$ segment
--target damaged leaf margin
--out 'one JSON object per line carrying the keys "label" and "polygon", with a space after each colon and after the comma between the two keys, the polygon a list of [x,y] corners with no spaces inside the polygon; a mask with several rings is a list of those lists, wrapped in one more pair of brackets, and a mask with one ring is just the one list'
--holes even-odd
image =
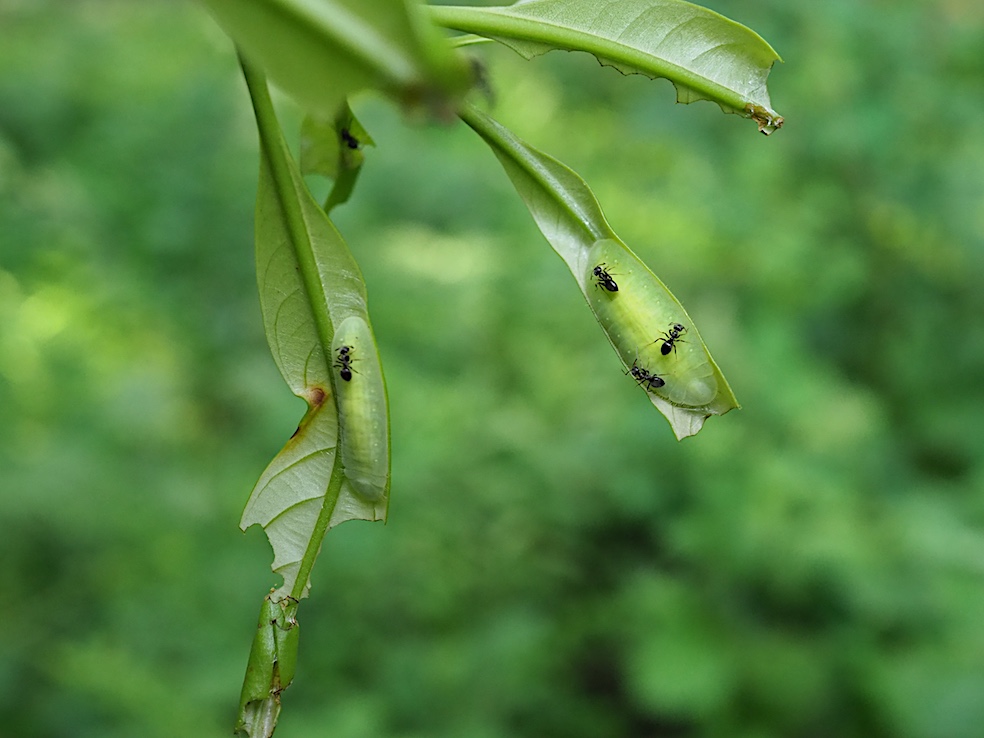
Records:
{"label": "damaged leaf margin", "polygon": [[[388,507],[388,457],[386,488],[379,498],[371,501],[357,495],[343,473],[338,451],[340,433],[331,347],[336,327],[354,315],[369,324],[365,286],[358,267],[340,234],[308,191],[284,141],[262,72],[242,63],[256,115],[261,144],[260,171],[256,216],[256,250],[257,272],[264,326],[273,357],[291,391],[308,403],[308,409],[293,436],[261,475],[242,514],[241,529],[256,524],[263,526],[274,551],[273,570],[284,577],[284,584],[272,595],[276,601],[289,595],[297,600],[308,594],[310,573],[327,529],[347,520],[385,520]],[[388,436],[388,410],[384,401],[382,410]]]}
{"label": "damaged leaf margin", "polygon": [[528,59],[552,50],[582,51],[593,54],[601,64],[614,67],[625,74],[642,74],[654,79],[666,78],[676,86],[678,102],[715,101],[724,111],[754,120],[762,133],[769,135],[783,125],[783,118],[772,109],[766,81],[774,62],[782,59],[757,33],[710,10],[681,0],[620,0],[611,3],[594,0],[523,0],[507,7],[430,6],[428,10],[436,23],[454,30],[490,38],[503,43]]}

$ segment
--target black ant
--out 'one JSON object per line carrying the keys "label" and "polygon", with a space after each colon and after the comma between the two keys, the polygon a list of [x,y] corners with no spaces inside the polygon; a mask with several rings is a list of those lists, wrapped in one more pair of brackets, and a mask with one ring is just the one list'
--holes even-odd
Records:
{"label": "black ant", "polygon": [[333,366],[339,368],[339,373],[342,379],[347,382],[352,379],[353,370],[351,365],[354,360],[353,352],[353,347],[347,345],[343,345],[337,349],[337,358]]}
{"label": "black ant", "polygon": [[617,284],[609,272],[605,263],[601,263],[593,268],[592,272],[597,279],[597,286],[601,287],[610,292],[617,292],[619,288]]}
{"label": "black ant", "polygon": [[670,327],[669,331],[664,331],[660,337],[656,339],[655,343],[662,342],[660,349],[661,354],[665,356],[671,352],[676,350],[676,344],[686,342],[680,336],[687,331],[686,327],[679,323],[673,323]]}
{"label": "black ant", "polygon": [[652,373],[648,370],[637,365],[635,360],[632,366],[625,374],[631,374],[640,386],[644,386],[648,391],[665,386],[665,382],[659,375]]}
{"label": "black ant", "polygon": [[348,129],[343,127],[340,131],[340,137],[343,143],[350,149],[357,149],[360,147],[360,143],[351,133]]}

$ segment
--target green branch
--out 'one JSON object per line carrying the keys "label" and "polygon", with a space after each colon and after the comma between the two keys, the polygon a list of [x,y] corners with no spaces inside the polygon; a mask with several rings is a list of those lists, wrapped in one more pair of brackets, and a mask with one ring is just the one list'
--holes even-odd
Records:
{"label": "green branch", "polygon": [[523,170],[527,175],[541,186],[542,194],[552,198],[560,208],[571,216],[571,220],[579,225],[591,241],[616,237],[605,221],[586,211],[584,203],[568,195],[568,188],[547,168],[536,158],[529,156],[528,152],[512,134],[488,116],[481,113],[473,105],[463,104],[458,112],[459,117],[478,134],[492,144],[493,151],[498,157],[508,156],[510,164]]}

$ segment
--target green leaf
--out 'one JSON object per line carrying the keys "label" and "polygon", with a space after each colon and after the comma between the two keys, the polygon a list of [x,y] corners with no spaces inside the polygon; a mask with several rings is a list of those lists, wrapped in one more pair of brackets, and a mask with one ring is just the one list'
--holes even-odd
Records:
{"label": "green leaf", "polygon": [[424,104],[439,116],[448,117],[458,97],[469,87],[468,64],[422,15],[422,8],[416,0],[201,0],[251,63],[264,70],[274,82],[292,95],[307,110],[332,117],[350,94],[365,88],[380,89],[407,107]]}
{"label": "green leaf", "polygon": [[290,596],[276,601],[269,594],[262,603],[257,629],[251,649],[241,694],[239,710],[235,733],[253,738],[272,735],[281,707],[280,695],[292,682],[296,666],[299,632],[296,616],[298,601]]}
{"label": "green leaf", "polygon": [[654,78],[667,78],[676,86],[678,102],[689,103],[702,98],[716,102],[726,111],[754,119],[766,135],[783,125],[783,119],[772,109],[766,82],[773,63],[780,59],[772,47],[753,31],[710,10],[679,0],[620,0],[611,3],[594,0],[522,0],[509,7],[429,7],[432,18],[439,24],[452,29],[488,37],[504,43],[528,59],[554,49],[591,52],[602,64],[613,66],[625,74],[638,73]]}
{"label": "green leaf", "polygon": [[336,180],[323,208],[328,214],[334,207],[347,201],[351,195],[365,159],[362,147],[376,144],[358,120],[346,101],[335,117],[329,118],[312,114],[306,116],[302,124],[300,147],[300,167],[303,174],[317,174]]}
{"label": "green leaf", "polygon": [[[284,577],[284,584],[274,595],[274,600],[290,595],[299,600],[308,592],[310,572],[326,530],[351,519],[384,520],[387,512],[389,468],[388,434],[383,448],[376,448],[377,465],[385,463],[386,486],[372,499],[358,493],[344,473],[336,449],[347,442],[334,401],[340,381],[333,367],[332,343],[336,328],[352,318],[366,323],[363,356],[379,361],[367,314],[365,286],[360,271],[341,235],[310,195],[284,141],[262,74],[243,64],[260,134],[261,161],[256,214],[256,260],[263,323],[273,357],[292,392],[306,401],[309,407],[296,432],[261,475],[244,510],[241,526],[244,530],[255,523],[264,527],[275,554],[273,569]],[[383,387],[382,400],[373,407],[371,421],[388,430],[388,414]]]}
{"label": "green leaf", "polygon": [[[678,440],[697,433],[708,416],[723,414],[739,406],[730,387],[701,339],[695,324],[666,286],[620,240],[608,224],[592,192],[578,175],[556,160],[527,145],[502,126],[472,106],[466,106],[459,115],[491,146],[548,242],[565,261],[629,375],[642,387],[654,405],[668,420]],[[667,355],[661,351],[670,331],[677,325],[681,328]]]}

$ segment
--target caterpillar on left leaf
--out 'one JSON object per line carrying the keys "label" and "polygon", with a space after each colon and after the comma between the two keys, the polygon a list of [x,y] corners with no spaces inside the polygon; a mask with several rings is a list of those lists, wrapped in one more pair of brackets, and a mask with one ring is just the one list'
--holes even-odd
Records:
{"label": "caterpillar on left leaf", "polygon": [[352,316],[345,319],[335,332],[332,344],[333,368],[337,371],[339,380],[334,383],[336,393],[340,427],[341,458],[346,478],[354,492],[367,501],[374,503],[382,501],[388,492],[390,471],[388,411],[384,381],[374,338],[367,322],[360,317]]}

